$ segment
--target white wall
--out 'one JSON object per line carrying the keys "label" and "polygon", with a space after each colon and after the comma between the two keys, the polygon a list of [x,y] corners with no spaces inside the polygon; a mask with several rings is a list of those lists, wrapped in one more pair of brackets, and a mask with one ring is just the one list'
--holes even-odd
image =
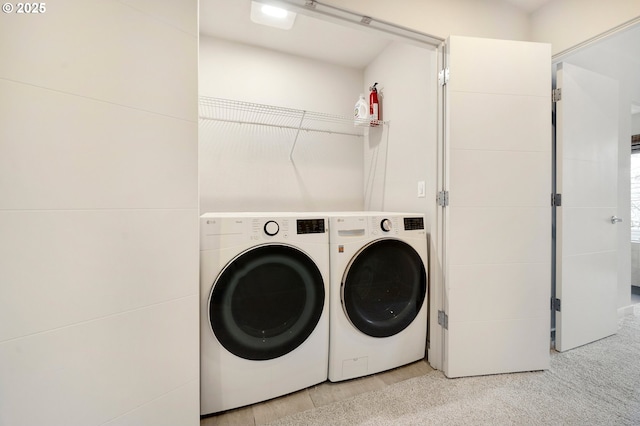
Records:
{"label": "white wall", "polygon": [[[377,81],[383,120],[389,123],[381,129],[372,128],[365,142],[365,205],[368,210],[409,211],[427,213],[427,229],[431,229],[436,188],[437,112],[436,74],[437,58],[435,49],[419,47],[400,42],[394,42],[366,68],[365,79],[370,84]],[[417,198],[417,181],[425,181],[426,187],[425,197]]]}
{"label": "white wall", "polygon": [[595,0],[554,0],[547,3],[532,14],[530,19],[531,31],[530,40],[540,42],[547,42],[552,44],[552,55],[556,54],[570,48],[640,16],[640,2],[633,0],[611,0],[607,1]]}
{"label": "white wall", "polygon": [[[200,130],[200,211],[290,211],[359,210],[363,209],[362,138],[324,133],[300,132],[291,162],[289,156],[297,131],[270,127],[203,121]],[[201,95],[351,117],[356,102],[364,84],[362,70],[335,65],[246,45],[203,36],[200,40],[200,74],[199,91]]]}
{"label": "white wall", "polygon": [[0,14],[0,29],[0,235],[0,425],[123,425],[128,424],[199,425],[198,342],[197,76],[197,2],[180,0],[158,4],[139,0],[88,2],[80,0],[62,0],[46,4],[46,12],[39,15]]}
{"label": "white wall", "polygon": [[327,0],[326,3],[342,8],[443,38],[450,35],[469,36],[515,40],[529,40],[529,21],[528,14],[510,3],[500,0],[403,0],[399,1],[377,0]]}

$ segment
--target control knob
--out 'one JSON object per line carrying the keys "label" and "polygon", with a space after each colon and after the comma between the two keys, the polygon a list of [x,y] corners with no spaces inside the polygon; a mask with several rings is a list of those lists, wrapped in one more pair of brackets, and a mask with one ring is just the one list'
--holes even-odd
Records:
{"label": "control knob", "polygon": [[267,235],[272,236],[276,235],[279,231],[279,227],[278,223],[272,220],[265,222],[264,229],[264,231]]}
{"label": "control knob", "polygon": [[391,231],[392,227],[392,224],[390,220],[388,219],[383,219],[380,224],[381,228],[384,232],[388,232]]}

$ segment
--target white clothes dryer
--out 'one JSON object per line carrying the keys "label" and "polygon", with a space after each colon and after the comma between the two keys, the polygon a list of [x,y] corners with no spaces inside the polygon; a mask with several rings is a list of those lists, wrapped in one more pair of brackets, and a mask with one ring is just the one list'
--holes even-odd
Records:
{"label": "white clothes dryer", "polygon": [[364,376],[404,365],[423,358],[425,354],[427,333],[427,237],[424,225],[424,215],[411,213],[355,212],[331,214],[329,218],[331,278],[330,307],[330,342],[328,379],[334,382]]}
{"label": "white clothes dryer", "polygon": [[313,215],[284,213],[208,213],[201,216],[200,229],[200,275],[201,415],[210,414],[274,398],[327,380],[329,324],[328,306],[329,286],[328,222],[326,217]]}

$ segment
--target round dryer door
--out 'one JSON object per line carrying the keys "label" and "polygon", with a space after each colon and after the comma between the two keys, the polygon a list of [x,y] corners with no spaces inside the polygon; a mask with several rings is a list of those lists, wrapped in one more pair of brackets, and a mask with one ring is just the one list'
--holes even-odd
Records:
{"label": "round dryer door", "polygon": [[227,265],[214,283],[209,300],[209,318],[212,329],[219,342],[230,352],[245,359],[256,360],[266,360],[276,358],[291,352],[305,341],[314,330],[322,313],[325,298],[324,283],[321,273],[311,258],[299,250],[286,245],[266,245],[251,249],[238,256]]}
{"label": "round dryer door", "polygon": [[425,268],[419,255],[411,246],[401,241],[392,239],[384,239],[372,243],[361,250],[353,259],[344,276],[342,286],[342,300],[345,312],[350,321],[358,330],[372,337],[388,337],[396,334],[408,327],[418,314],[424,302],[427,282]]}

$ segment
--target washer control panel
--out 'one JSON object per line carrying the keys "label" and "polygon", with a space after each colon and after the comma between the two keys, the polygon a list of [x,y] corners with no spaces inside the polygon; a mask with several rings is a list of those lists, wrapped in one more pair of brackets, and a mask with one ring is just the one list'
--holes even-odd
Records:
{"label": "washer control panel", "polygon": [[249,238],[254,241],[259,241],[265,239],[271,239],[271,237],[285,238],[289,237],[289,218],[251,218],[251,230]]}
{"label": "washer control panel", "polygon": [[328,243],[328,231],[327,218],[313,214],[300,215],[285,212],[278,214],[224,213],[204,213],[200,219],[200,250],[220,249],[222,247],[233,247],[245,244],[259,244],[263,242],[280,242],[284,243],[309,242]]}
{"label": "washer control panel", "polygon": [[322,234],[326,232],[325,219],[317,219],[311,218],[309,219],[298,219],[296,222],[296,230],[297,234],[313,234],[318,233]]}

